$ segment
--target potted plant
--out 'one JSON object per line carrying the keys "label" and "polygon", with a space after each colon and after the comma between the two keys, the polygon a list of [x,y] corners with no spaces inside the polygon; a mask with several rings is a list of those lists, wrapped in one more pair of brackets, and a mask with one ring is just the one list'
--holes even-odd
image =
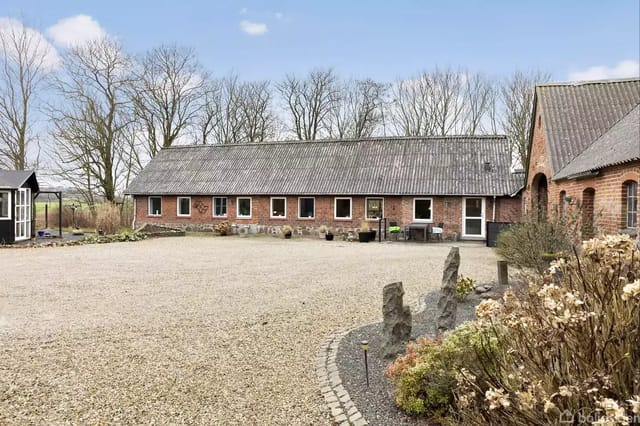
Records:
{"label": "potted plant", "polygon": [[325,235],[325,239],[328,241],[332,241],[334,239],[334,235],[331,230],[332,229],[328,228],[326,233]]}
{"label": "potted plant", "polygon": [[292,227],[288,225],[283,225],[285,226],[282,226],[281,230],[283,234],[285,239],[289,239],[292,237],[292,233],[293,229]]}
{"label": "potted plant", "polygon": [[361,224],[359,232],[358,231],[359,242],[363,243],[364,242],[369,242],[371,237],[369,226],[367,222],[363,221]]}
{"label": "potted plant", "polygon": [[326,225],[321,225],[318,229],[320,239],[321,238],[325,238],[327,233],[328,228],[327,227]]}

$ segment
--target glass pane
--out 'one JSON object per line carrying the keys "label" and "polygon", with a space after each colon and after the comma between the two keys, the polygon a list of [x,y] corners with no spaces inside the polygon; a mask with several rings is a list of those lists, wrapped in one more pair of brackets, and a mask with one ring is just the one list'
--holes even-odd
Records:
{"label": "glass pane", "polygon": [[431,200],[414,200],[415,214],[415,219],[426,220],[431,220]]}
{"label": "glass pane", "polygon": [[482,220],[480,219],[465,219],[466,229],[466,234],[469,235],[481,235],[482,233],[481,224],[482,226]]}
{"label": "glass pane", "polygon": [[314,199],[312,198],[300,198],[299,204],[300,206],[299,217],[304,218],[312,218],[315,216],[314,211]]}
{"label": "glass pane", "polygon": [[367,199],[367,210],[366,214],[368,219],[373,219],[382,217],[383,205],[383,200],[378,198],[373,199]]}
{"label": "glass pane", "polygon": [[161,215],[161,198],[157,197],[152,197],[151,200],[151,210],[150,214],[155,215]]}
{"label": "glass pane", "polygon": [[276,199],[272,199],[272,216],[277,217],[284,217],[285,215],[285,199],[278,198]]}
{"label": "glass pane", "polygon": [[183,215],[189,215],[190,213],[190,199],[186,198],[181,198],[180,201],[180,214]]}
{"label": "glass pane", "polygon": [[336,199],[336,217],[339,218],[350,218],[351,216],[351,200],[349,199]]}
{"label": "glass pane", "polygon": [[466,217],[482,217],[482,199],[466,199],[466,209],[465,213]]}
{"label": "glass pane", "polygon": [[238,200],[238,216],[250,216],[251,214],[251,200],[247,198],[242,198]]}
{"label": "glass pane", "polygon": [[0,192],[0,217],[8,217],[9,211],[9,193],[7,192]]}
{"label": "glass pane", "polygon": [[227,199],[223,197],[221,198],[214,198],[215,207],[214,208],[214,215],[217,216],[226,216],[227,214],[227,207],[226,205]]}

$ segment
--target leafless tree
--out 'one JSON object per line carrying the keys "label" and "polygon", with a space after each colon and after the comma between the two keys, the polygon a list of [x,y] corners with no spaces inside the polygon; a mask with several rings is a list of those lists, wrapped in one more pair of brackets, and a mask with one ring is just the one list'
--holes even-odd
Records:
{"label": "leafless tree", "polygon": [[298,140],[314,140],[319,137],[319,133],[325,124],[325,119],[330,112],[337,97],[337,79],[332,69],[322,70],[318,69],[310,72],[305,78],[301,79],[292,75],[287,75],[285,79],[276,86],[285,104],[287,112],[290,114],[291,128]]}
{"label": "leafless tree", "polygon": [[241,114],[243,125],[243,139],[247,142],[262,142],[271,138],[275,135],[276,117],[273,106],[273,99],[269,82],[267,81],[259,81],[255,82],[247,82],[242,84],[241,89],[240,101],[241,105]]}
{"label": "leafless tree", "polygon": [[115,201],[116,192],[121,186],[131,163],[129,156],[133,117],[130,99],[127,90],[131,82],[130,72],[132,63],[129,57],[123,53],[119,44],[106,38],[73,48],[66,53],[63,59],[63,72],[55,78],[54,86],[61,104],[48,107],[54,128],[52,134],[56,142],[56,157],[61,176],[73,185],[82,194],[89,205],[94,205],[94,196],[99,195],[110,201]]}
{"label": "leafless tree", "polygon": [[148,143],[146,148],[150,157],[154,157],[161,147],[169,147],[182,135],[187,133],[189,126],[193,126],[197,115],[202,107],[207,77],[205,72],[199,63],[193,49],[163,45],[148,52],[142,57],[136,70],[133,88],[133,97],[137,118],[144,127]]}
{"label": "leafless tree", "polygon": [[0,29],[0,166],[20,170],[36,165],[28,161],[29,149],[38,140],[32,128],[36,95],[43,81],[50,74],[53,64],[49,62],[55,58],[54,53],[46,41],[37,31],[29,29],[23,24],[16,21],[16,25]]}
{"label": "leafless tree", "polygon": [[526,163],[526,159],[528,154],[529,134],[531,126],[533,98],[536,84],[546,82],[550,80],[550,74],[539,71],[534,71],[527,73],[517,71],[504,83],[501,89],[502,113],[500,123],[503,130],[507,135],[509,139],[510,145],[511,157],[523,167]]}
{"label": "leafless tree", "polygon": [[387,86],[369,79],[363,80],[350,80],[341,85],[327,118],[326,125],[329,137],[336,138],[359,138],[372,136],[382,124],[383,118],[383,104]]}
{"label": "leafless tree", "polygon": [[477,74],[466,73],[464,78],[463,111],[461,115],[461,125],[457,126],[460,134],[469,135],[474,135],[488,133],[494,133],[491,118],[491,114],[496,98],[496,88],[494,83],[488,78],[481,74]]}

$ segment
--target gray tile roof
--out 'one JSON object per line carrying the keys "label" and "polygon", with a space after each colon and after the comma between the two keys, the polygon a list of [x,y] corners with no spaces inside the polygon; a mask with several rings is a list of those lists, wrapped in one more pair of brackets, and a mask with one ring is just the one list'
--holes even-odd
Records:
{"label": "gray tile roof", "polygon": [[553,83],[536,86],[536,97],[542,115],[553,179],[560,170],[561,170],[625,116],[640,103],[640,79],[611,80],[573,83]]}
{"label": "gray tile roof", "polygon": [[[131,194],[277,195],[296,194],[320,195],[327,194],[354,195],[372,194],[381,195],[512,195],[522,187],[522,175],[511,175],[507,141],[503,136],[479,136],[475,137],[408,138],[371,138],[367,139],[305,142],[279,142],[256,144],[179,146],[163,149],[135,178],[124,193]],[[485,163],[489,163],[490,170],[485,170]]]}
{"label": "gray tile roof", "polygon": [[0,188],[11,189],[19,188],[36,172],[32,171],[18,171],[0,170]]}
{"label": "gray tile roof", "polygon": [[596,170],[609,166],[626,163],[631,161],[640,160],[640,105],[638,105],[628,114],[601,136],[554,176],[555,179],[568,178],[583,173]]}

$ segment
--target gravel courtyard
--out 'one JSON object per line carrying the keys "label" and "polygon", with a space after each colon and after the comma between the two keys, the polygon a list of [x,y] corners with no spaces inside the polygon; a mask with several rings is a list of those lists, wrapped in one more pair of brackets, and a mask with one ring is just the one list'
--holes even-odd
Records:
{"label": "gravel courtyard", "polygon": [[[405,303],[414,304],[420,295],[440,286],[443,263],[451,244],[370,243],[366,244],[308,239],[285,240],[263,237],[190,237],[147,240],[139,242],[38,249],[0,249],[0,424],[120,424],[124,423],[189,424],[330,425],[317,387],[313,359],[323,341],[335,329],[360,325],[381,319],[381,288],[386,284],[400,279],[405,284]],[[461,244],[461,272],[482,282],[495,279],[495,255],[481,244]]]}

